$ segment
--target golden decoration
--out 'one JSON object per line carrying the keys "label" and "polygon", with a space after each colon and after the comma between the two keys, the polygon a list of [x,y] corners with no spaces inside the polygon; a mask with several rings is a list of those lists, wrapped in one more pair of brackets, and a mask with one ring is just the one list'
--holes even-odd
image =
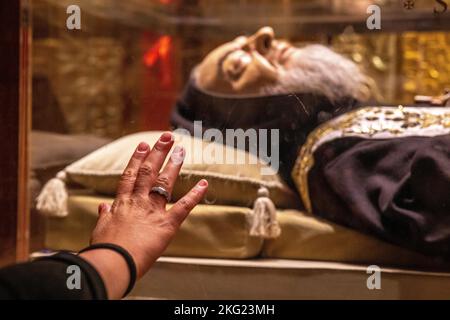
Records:
{"label": "golden decoration", "polygon": [[312,206],[309,193],[308,180],[308,174],[310,170],[314,165],[314,151],[324,142],[324,138],[331,133],[338,132],[337,138],[349,136],[355,136],[372,137],[376,134],[381,133],[388,133],[390,138],[400,137],[414,129],[419,130],[430,128],[432,126],[437,126],[441,129],[443,133],[449,133],[450,125],[450,110],[446,108],[433,107],[429,108],[430,112],[426,112],[427,108],[404,107],[400,105],[397,107],[366,107],[355,110],[327,122],[315,129],[308,137],[306,143],[302,146],[292,172],[292,177],[299,191],[306,210],[312,214]]}

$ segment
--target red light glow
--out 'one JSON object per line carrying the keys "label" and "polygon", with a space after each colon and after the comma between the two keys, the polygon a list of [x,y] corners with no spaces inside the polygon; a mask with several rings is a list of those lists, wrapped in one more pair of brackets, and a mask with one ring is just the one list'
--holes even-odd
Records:
{"label": "red light glow", "polygon": [[172,41],[172,40],[170,36],[161,36],[152,47],[148,49],[146,53],[144,55],[144,64],[149,67],[151,67],[155,65],[155,64],[159,59],[164,60],[168,57],[171,49]]}

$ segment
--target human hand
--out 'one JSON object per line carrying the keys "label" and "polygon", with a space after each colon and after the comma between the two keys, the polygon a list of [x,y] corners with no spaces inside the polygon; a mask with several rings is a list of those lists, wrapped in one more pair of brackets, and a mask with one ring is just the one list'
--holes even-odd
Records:
{"label": "human hand", "polygon": [[[131,254],[136,264],[138,278],[143,276],[164,251],[184,220],[192,209],[199,203],[206,193],[208,185],[207,180],[202,180],[189,192],[168,210],[166,210],[166,198],[158,193],[151,192],[152,187],[161,186],[171,194],[185,156],[185,149],[176,146],[164,169],[159,172],[174,142],[172,133],[164,133],[152,149],[144,142],[140,143],[130,160],[119,182],[116,198],[111,206],[107,204],[99,204],[99,217],[91,238],[91,244],[102,243],[111,243],[121,246]],[[101,269],[106,269],[114,255],[117,259],[121,255],[106,249],[98,249],[84,252],[80,255]],[[103,273],[99,270],[107,287],[109,296],[116,297],[117,295],[111,292],[121,291],[121,288],[108,288],[108,281],[104,279],[109,277],[106,270]],[[118,262],[110,272],[116,273],[114,282],[109,285],[117,286],[117,270],[119,266],[127,268],[124,261]],[[103,254],[101,261],[94,256]],[[125,276],[129,278],[128,269]]]}

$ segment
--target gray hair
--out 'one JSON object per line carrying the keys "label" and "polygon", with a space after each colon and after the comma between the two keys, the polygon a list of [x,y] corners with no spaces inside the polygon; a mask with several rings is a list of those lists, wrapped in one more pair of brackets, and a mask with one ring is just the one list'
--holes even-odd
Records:
{"label": "gray hair", "polygon": [[294,93],[316,93],[326,96],[332,103],[350,97],[361,101],[365,101],[369,99],[371,95],[368,82],[370,81],[360,70],[358,66],[350,60],[343,56],[322,45],[310,45],[300,49],[297,51],[293,67],[283,72],[275,84],[267,85],[261,88],[261,94],[268,95]]}

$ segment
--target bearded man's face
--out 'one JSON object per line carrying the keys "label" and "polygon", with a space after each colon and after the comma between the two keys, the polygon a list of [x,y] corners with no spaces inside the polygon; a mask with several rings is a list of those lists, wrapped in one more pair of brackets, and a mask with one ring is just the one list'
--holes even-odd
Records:
{"label": "bearded man's face", "polygon": [[249,37],[241,36],[230,42],[223,44],[208,54],[195,70],[194,74],[197,85],[200,89],[218,94],[228,94],[245,96],[296,93],[315,93],[323,95],[333,102],[345,97],[364,101],[368,99],[370,95],[367,84],[367,79],[353,62],[325,47],[320,45],[312,45],[302,48],[298,48],[286,41],[276,39],[273,29],[269,27],[263,27]]}

